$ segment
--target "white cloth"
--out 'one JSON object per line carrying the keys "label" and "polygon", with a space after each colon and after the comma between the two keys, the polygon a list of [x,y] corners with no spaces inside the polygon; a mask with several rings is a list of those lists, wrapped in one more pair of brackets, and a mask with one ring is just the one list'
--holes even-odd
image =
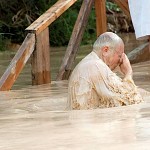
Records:
{"label": "white cloth", "polygon": [[113,73],[107,65],[99,58],[95,52],[92,52],[84,58],[76,67],[73,71],[69,80],[68,95],[68,104],[71,108],[72,109],[90,109],[100,107],[100,108],[107,107],[112,107],[117,106],[128,105],[138,103],[142,101],[142,98],[140,94],[138,94],[137,89],[133,81],[125,81],[120,78],[114,73]]}
{"label": "white cloth", "polygon": [[148,39],[148,37],[150,34],[150,0],[128,0],[129,7],[132,20],[133,26],[134,26],[136,38],[140,40],[144,39]]}

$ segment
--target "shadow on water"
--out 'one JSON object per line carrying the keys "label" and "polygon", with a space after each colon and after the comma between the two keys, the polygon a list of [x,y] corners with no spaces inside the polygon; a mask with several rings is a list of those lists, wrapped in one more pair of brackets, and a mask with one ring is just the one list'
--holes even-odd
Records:
{"label": "shadow on water", "polygon": [[[150,139],[150,97],[148,93],[143,90],[145,101],[146,102],[136,105],[103,109],[70,111],[65,110],[66,106],[68,81],[58,81],[60,82],[52,81],[51,86],[50,84],[37,86],[31,86],[30,63],[28,62],[12,90],[8,92],[0,92],[0,144],[0,149],[3,150],[45,150],[51,149],[64,150],[95,150],[99,149],[108,150],[144,150],[149,149]],[[150,91],[150,61],[133,64],[134,76],[134,80],[139,87],[144,89]],[[63,56],[65,48],[52,49],[51,55],[52,79],[54,80]],[[5,53],[7,54],[0,54],[0,65],[1,75],[12,58],[12,55]],[[77,63],[90,51],[91,51],[92,46],[80,48],[80,52],[77,56]],[[132,47],[128,47],[128,51]]]}

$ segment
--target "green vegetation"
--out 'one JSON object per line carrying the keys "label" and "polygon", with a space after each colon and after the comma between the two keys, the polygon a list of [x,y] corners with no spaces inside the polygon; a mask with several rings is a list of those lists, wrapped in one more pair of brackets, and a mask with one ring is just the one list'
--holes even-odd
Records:
{"label": "green vegetation", "polygon": [[0,35],[0,51],[4,51],[8,49],[8,43],[10,43],[10,40],[5,37],[1,32]]}
{"label": "green vegetation", "polygon": [[106,8],[113,11],[120,12],[122,10],[117,6],[118,5],[112,2],[107,1],[106,6]]}
{"label": "green vegetation", "polygon": [[[22,43],[26,35],[25,28],[27,27],[42,14],[56,2],[58,1],[56,0],[0,0],[0,50],[4,50],[5,48],[5,42],[8,38],[11,42],[16,43]],[[78,0],[75,4],[54,22],[53,22],[49,28],[50,28],[50,40],[51,46],[63,46],[67,45],[69,40],[76,20],[82,3],[82,0]],[[95,13],[94,9],[93,9],[90,15],[90,16],[82,42],[82,44],[90,44],[95,37],[96,35],[96,28]],[[114,11],[120,11],[118,7],[114,4],[111,2],[107,1],[107,3],[106,7]]]}

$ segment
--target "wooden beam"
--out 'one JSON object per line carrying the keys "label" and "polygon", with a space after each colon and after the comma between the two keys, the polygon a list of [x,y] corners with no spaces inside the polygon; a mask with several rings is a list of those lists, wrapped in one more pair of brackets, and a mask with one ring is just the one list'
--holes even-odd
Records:
{"label": "wooden beam", "polygon": [[12,60],[9,66],[3,75],[0,80],[0,90],[3,91],[10,90],[17,78],[21,71],[25,65],[27,61],[31,55],[34,50],[35,44],[35,35],[31,33],[29,33],[26,37],[24,41],[16,54]]}
{"label": "wooden beam", "polygon": [[124,0],[114,0],[116,3],[123,11],[129,18],[131,17],[130,14],[128,3],[128,1]]}
{"label": "wooden beam", "polygon": [[50,52],[49,35],[49,30],[47,27],[45,30],[38,35],[36,37],[36,48],[34,52],[33,53],[31,61],[32,67],[32,83],[33,85],[37,85],[49,83],[51,82],[50,79]]}
{"label": "wooden beam", "polygon": [[95,6],[96,20],[96,25],[97,37],[101,34],[107,31],[107,21],[106,17],[107,19],[106,12],[106,0],[95,0]]}
{"label": "wooden beam", "polygon": [[32,32],[38,34],[48,27],[53,21],[54,21],[62,14],[71,6],[78,0],[60,0],[58,1],[49,9],[35,21],[28,27],[26,29],[27,31]]}
{"label": "wooden beam", "polygon": [[71,69],[75,59],[76,54],[79,48],[81,40],[82,40],[83,34],[85,30],[86,24],[87,26],[88,18],[89,17],[94,1],[95,0],[83,0],[83,2],[77,19],[71,36],[63,61],[58,74],[57,79],[58,80],[62,80],[68,79],[71,72]]}
{"label": "wooden beam", "polygon": [[149,46],[149,42],[145,43],[141,45],[133,50],[127,55],[131,63],[135,63],[142,62],[150,60],[150,55]]}

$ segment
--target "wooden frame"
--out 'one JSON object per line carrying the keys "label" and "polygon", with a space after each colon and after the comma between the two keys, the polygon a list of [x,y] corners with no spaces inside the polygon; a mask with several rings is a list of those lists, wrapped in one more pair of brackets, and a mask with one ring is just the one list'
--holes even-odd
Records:
{"label": "wooden frame", "polygon": [[36,42],[35,51],[33,52],[31,61],[32,67],[32,85],[37,85],[49,83],[51,82],[50,75],[50,52],[49,35],[49,30],[47,27],[45,30],[36,36]]}
{"label": "wooden frame", "polygon": [[69,42],[65,55],[57,77],[57,80],[63,80],[68,79],[71,72],[72,66],[74,62],[76,54],[79,48],[81,40],[82,40],[83,34],[88,21],[88,18],[90,14],[94,1],[95,0],[83,0],[83,2],[77,19],[73,30],[72,35]]}
{"label": "wooden frame", "polygon": [[20,73],[26,63],[34,50],[35,44],[35,35],[31,33],[28,33],[28,34],[25,39],[23,43],[19,49],[15,56],[12,60],[9,66],[3,75],[0,80],[0,90],[3,91],[10,90]]}
{"label": "wooden frame", "polygon": [[54,21],[69,8],[69,7],[73,5],[77,0],[60,0],[58,1],[49,9],[35,21],[28,27],[25,29],[29,32],[32,32],[38,34],[44,30]]}
{"label": "wooden frame", "polygon": [[96,25],[97,37],[101,34],[107,31],[107,24],[106,9],[106,0],[95,0],[95,6],[96,20]]}
{"label": "wooden frame", "polygon": [[126,0],[114,0],[114,1],[123,11],[129,18],[131,17],[130,14],[128,3]]}

